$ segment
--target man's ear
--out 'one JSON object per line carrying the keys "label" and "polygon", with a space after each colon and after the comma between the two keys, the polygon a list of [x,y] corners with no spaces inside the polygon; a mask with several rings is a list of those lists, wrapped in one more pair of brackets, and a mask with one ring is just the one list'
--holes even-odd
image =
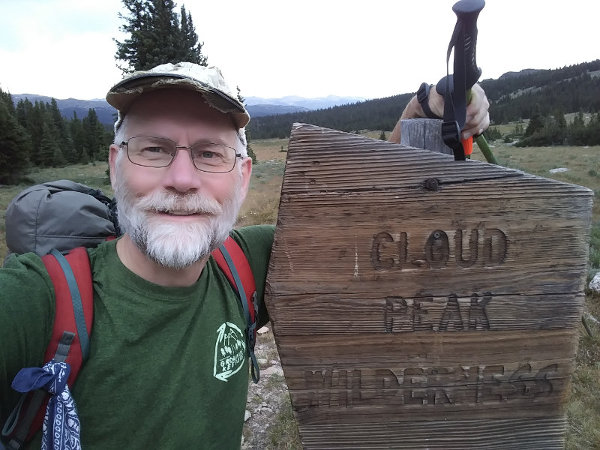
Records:
{"label": "man's ear", "polygon": [[240,189],[243,196],[242,198],[245,199],[248,191],[251,177],[252,169],[252,160],[249,156],[241,160],[241,177],[242,177]]}
{"label": "man's ear", "polygon": [[109,161],[110,174],[111,186],[115,189],[116,177],[116,162],[117,156],[120,148],[117,144],[112,144],[109,148]]}

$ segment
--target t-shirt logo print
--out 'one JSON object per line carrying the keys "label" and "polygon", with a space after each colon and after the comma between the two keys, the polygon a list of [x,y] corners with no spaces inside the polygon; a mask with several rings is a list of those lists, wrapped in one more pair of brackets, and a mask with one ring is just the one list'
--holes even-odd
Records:
{"label": "t-shirt logo print", "polygon": [[228,378],[238,372],[244,365],[246,351],[245,346],[245,341],[243,332],[234,324],[229,322],[225,322],[217,329],[217,338],[215,346],[214,367],[214,377],[222,381],[228,381]]}

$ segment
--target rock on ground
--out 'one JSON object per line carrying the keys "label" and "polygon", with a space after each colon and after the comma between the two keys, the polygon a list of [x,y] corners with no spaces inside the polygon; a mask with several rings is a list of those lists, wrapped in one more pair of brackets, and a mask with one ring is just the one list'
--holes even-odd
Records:
{"label": "rock on ground", "polygon": [[600,272],[599,272],[597,273],[596,273],[592,280],[590,282],[588,286],[589,289],[597,293],[600,293]]}

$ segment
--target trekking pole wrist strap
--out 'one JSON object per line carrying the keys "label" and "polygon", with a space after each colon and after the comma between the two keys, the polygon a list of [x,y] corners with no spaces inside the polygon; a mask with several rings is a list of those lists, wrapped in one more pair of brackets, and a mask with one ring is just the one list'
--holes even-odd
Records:
{"label": "trekking pole wrist strap", "polygon": [[439,116],[432,111],[429,105],[429,100],[430,90],[434,86],[428,83],[423,82],[420,86],[417,92],[417,99],[426,117],[432,119],[443,119]]}

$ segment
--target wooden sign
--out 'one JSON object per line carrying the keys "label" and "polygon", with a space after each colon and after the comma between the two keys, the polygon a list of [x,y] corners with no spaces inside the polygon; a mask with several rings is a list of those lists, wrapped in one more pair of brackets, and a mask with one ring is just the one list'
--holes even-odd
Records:
{"label": "wooden sign", "polygon": [[291,137],[267,285],[266,300],[303,445],[308,448],[562,448],[564,442],[565,410],[582,312],[593,192],[587,189],[476,161],[455,162],[452,157],[308,125],[296,124]]}

